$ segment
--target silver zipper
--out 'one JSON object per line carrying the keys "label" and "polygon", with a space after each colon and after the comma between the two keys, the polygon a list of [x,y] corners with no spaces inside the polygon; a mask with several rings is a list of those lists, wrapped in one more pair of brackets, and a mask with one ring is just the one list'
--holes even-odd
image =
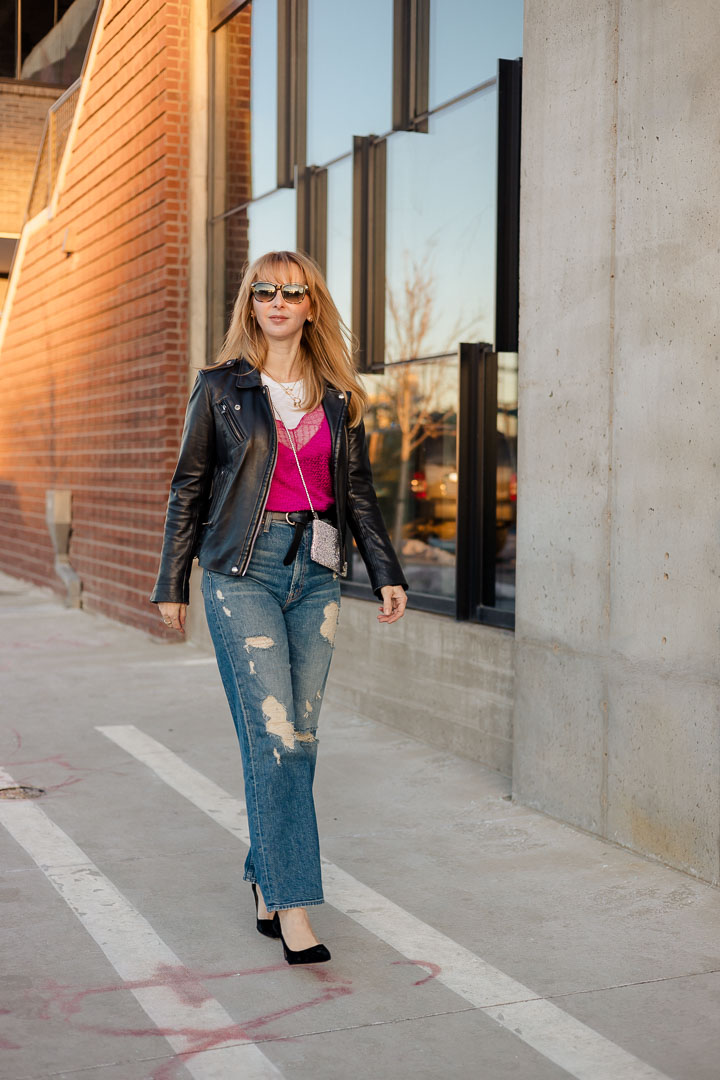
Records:
{"label": "silver zipper", "polygon": [[232,414],[229,410],[226,402],[222,402],[220,410],[231,432],[238,443],[242,443],[244,438],[234,420]]}
{"label": "silver zipper", "polygon": [[[274,450],[273,462],[270,476],[262,507],[254,533],[251,542],[250,548],[241,572],[241,576],[245,575],[252,555],[256,540],[261,528],[269,495],[278,455],[278,447],[277,432],[274,417],[273,418]],[[267,388],[263,385],[262,390],[267,401],[268,394]]]}

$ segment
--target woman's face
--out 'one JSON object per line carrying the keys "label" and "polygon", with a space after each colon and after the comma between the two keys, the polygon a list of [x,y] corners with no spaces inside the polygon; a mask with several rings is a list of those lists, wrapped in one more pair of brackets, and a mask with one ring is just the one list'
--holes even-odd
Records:
{"label": "woman's face", "polygon": [[[298,341],[305,322],[313,309],[307,293],[300,303],[286,303],[279,289],[272,300],[268,302],[261,302],[253,297],[252,302],[255,317],[268,342],[280,342],[297,336]],[[277,285],[294,283],[305,284],[304,275],[298,267],[284,270],[279,267],[261,279]]]}

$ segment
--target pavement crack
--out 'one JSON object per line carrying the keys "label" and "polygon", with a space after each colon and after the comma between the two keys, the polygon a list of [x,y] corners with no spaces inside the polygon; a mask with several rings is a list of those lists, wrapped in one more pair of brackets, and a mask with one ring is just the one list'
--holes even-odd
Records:
{"label": "pavement crack", "polygon": [[601,993],[605,991],[622,988],[655,984],[712,974],[720,974],[720,968],[711,969],[685,973],[649,979],[644,979],[584,989],[569,991],[562,993],[544,995],[544,999],[549,1001],[594,993]]}

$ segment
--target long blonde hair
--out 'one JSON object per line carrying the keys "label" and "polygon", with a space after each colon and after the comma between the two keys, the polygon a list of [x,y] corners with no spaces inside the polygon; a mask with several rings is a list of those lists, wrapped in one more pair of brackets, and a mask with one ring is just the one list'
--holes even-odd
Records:
{"label": "long blonde hair", "polygon": [[358,377],[353,358],[353,339],[331,296],[319,266],[307,255],[290,251],[271,251],[253,261],[244,273],[234,306],[229,328],[214,367],[243,356],[256,370],[262,370],[267,354],[267,340],[252,314],[253,298],[249,287],[256,281],[277,281],[281,270],[293,279],[299,271],[308,287],[313,320],[304,324],[299,350],[300,377],[304,380],[305,397],[302,408],[310,410],[320,405],[328,383],[345,393],[352,392],[348,410],[351,427],[360,424],[367,404],[368,396]]}

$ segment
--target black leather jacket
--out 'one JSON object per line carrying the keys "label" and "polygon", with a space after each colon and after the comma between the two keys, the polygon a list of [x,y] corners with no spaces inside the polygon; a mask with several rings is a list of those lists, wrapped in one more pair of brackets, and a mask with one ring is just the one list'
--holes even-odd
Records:
{"label": "black leather jacket", "polygon": [[[226,575],[241,575],[246,571],[264,511],[277,456],[277,431],[268,396],[257,371],[245,360],[234,360],[218,368],[200,370],[188,402],[178,462],[171,483],[159,571],[150,601],[188,603],[190,571],[195,554],[201,566]],[[332,433],[331,471],[336,513],[345,560],[346,521],[367,568],[372,587],[379,597],[381,586],[396,584],[407,586],[384,523],[375,495],[363,424],[350,428],[347,422],[347,403],[342,392],[328,386],[322,402]]]}

